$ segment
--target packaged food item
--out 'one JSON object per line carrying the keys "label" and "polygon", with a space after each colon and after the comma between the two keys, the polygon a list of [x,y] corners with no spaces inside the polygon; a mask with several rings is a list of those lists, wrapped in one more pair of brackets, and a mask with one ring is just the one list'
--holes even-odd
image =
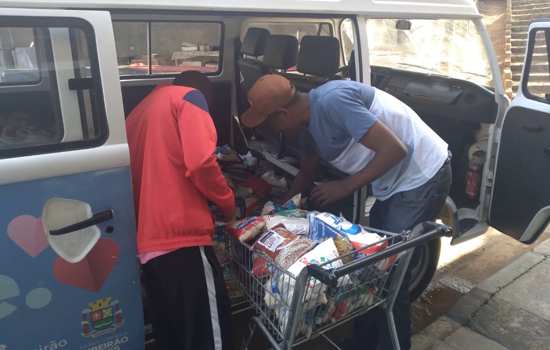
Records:
{"label": "packaged food item", "polygon": [[310,250],[315,246],[314,242],[308,239],[303,237],[299,237],[284,248],[280,252],[274,261],[282,268],[287,269],[293,264],[302,256]]}
{"label": "packaged food item", "polygon": [[327,238],[334,238],[340,235],[347,237],[350,241],[354,249],[359,249],[366,246],[371,246],[361,250],[361,253],[368,255],[373,254],[384,249],[388,245],[379,234],[366,231],[362,226],[352,223],[341,217],[328,213],[310,213],[308,217],[310,227],[309,238],[315,241],[321,241]]}
{"label": "packaged food item", "polygon": [[278,205],[271,201],[268,201],[264,206],[262,211],[262,215],[268,215],[277,213],[283,211],[299,209],[299,207],[301,200],[301,194],[297,194],[289,200],[282,205]]}
{"label": "packaged food item", "polygon": [[359,233],[363,230],[359,225],[353,224],[345,219],[329,213],[323,212],[321,213],[313,212],[308,215],[308,217],[310,224],[310,233],[309,238],[315,241],[322,241],[328,238],[333,238],[340,234],[355,234]]}
{"label": "packaged food item", "polygon": [[266,222],[265,218],[261,216],[255,217],[249,217],[239,221],[228,227],[228,231],[242,242],[246,242],[250,241],[262,233],[263,233],[266,228]]}
{"label": "packaged food item", "polygon": [[236,151],[235,151],[228,145],[223,145],[225,146],[218,147],[216,150],[216,157],[217,157],[219,161],[226,162],[241,162],[241,160],[238,155]]}
{"label": "packaged food item", "polygon": [[[297,277],[302,270],[302,269],[311,264],[315,264],[320,265],[326,263],[339,257],[339,254],[333,239],[329,239],[319,244],[312,250],[307,253],[297,260],[294,264],[289,267],[288,272]],[[323,267],[328,269],[332,268],[336,268],[342,266],[342,260],[336,260],[331,263]]]}
{"label": "packaged food item", "polygon": [[268,263],[268,261],[263,257],[259,254],[255,253],[253,253],[252,258],[252,266],[251,273],[256,277],[260,279],[266,278],[269,277],[270,273]]}
{"label": "packaged food item", "polygon": [[243,155],[240,155],[240,157],[244,165],[250,168],[251,168],[255,167],[258,163],[258,159],[252,155],[250,151]]}
{"label": "packaged food item", "polygon": [[267,201],[269,202],[266,202],[261,212],[261,215],[272,215],[274,214],[276,210],[275,203],[271,201]]}
{"label": "packaged food item", "polygon": [[275,175],[275,171],[271,170],[265,173],[260,177],[273,186],[275,187],[287,189],[288,188],[288,184],[285,177]]}
{"label": "packaged food item", "polygon": [[273,216],[266,216],[267,220],[266,224],[268,229],[271,229],[280,225],[284,226],[288,230],[297,235],[303,235],[307,236],[309,229],[309,221],[305,218],[298,218],[277,215]]}
{"label": "packaged food item", "polygon": [[353,246],[350,240],[346,237],[341,235],[337,235],[337,236],[333,238],[338,252],[339,254],[342,258],[343,263],[348,263],[352,261],[354,257],[350,254],[353,252]]}
{"label": "packaged food item", "polygon": [[274,261],[282,250],[292,242],[298,238],[298,236],[292,233],[283,227],[277,227],[264,233],[254,244],[252,248],[254,253],[253,256],[253,262],[252,273],[257,277],[264,277],[269,275],[269,264],[262,255],[266,255]]}
{"label": "packaged food item", "polygon": [[[290,275],[281,273],[277,273],[273,275],[266,286],[272,293],[266,293],[264,300],[268,306],[274,310],[280,322],[285,325],[288,320],[288,306],[291,302],[295,287],[295,279],[306,266],[310,264],[322,264],[338,257],[338,252],[332,238],[321,243],[301,257],[286,270]],[[327,303],[328,301],[325,295],[326,285],[315,279],[311,278],[307,287],[303,302],[304,312],[318,308],[319,306]],[[328,268],[334,268],[342,266],[341,260],[336,260],[331,263],[323,267]]]}
{"label": "packaged food item", "polygon": [[309,212],[305,210],[299,209],[290,209],[292,210],[288,210],[278,211],[276,214],[279,216],[283,216],[293,218],[307,218]]}
{"label": "packaged food item", "polygon": [[275,259],[281,250],[299,237],[283,227],[277,227],[273,229],[268,231],[261,236],[255,243],[253,247],[254,250],[262,252],[273,259]]}

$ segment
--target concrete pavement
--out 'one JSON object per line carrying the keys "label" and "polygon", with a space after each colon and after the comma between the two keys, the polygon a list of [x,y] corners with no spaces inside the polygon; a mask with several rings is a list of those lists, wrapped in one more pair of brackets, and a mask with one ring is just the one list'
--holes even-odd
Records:
{"label": "concrete pavement", "polygon": [[546,240],[537,246],[480,283],[469,292],[460,298],[446,316],[442,316],[424,330],[413,337],[413,350],[546,350],[550,350],[550,240]]}

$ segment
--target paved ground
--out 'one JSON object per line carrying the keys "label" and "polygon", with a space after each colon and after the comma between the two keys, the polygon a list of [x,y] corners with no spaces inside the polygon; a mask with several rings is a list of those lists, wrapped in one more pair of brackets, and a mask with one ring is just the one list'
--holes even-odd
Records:
{"label": "paved ground", "polygon": [[[526,252],[533,250],[536,245],[525,245],[491,228],[486,234],[474,239],[454,246],[450,246],[450,239],[444,238],[438,271],[431,285],[421,298],[413,306],[413,325],[415,332],[419,332],[439,317],[446,314],[457,301],[464,295],[469,292],[477,285]],[[541,242],[550,237],[550,231],[537,240]]]}
{"label": "paved ground", "polygon": [[436,321],[415,335],[413,339],[413,350],[459,350],[463,349],[474,350],[550,350],[550,239],[542,240],[532,247],[534,251],[526,252],[498,271],[479,283],[459,300],[449,311],[446,316],[439,317]]}

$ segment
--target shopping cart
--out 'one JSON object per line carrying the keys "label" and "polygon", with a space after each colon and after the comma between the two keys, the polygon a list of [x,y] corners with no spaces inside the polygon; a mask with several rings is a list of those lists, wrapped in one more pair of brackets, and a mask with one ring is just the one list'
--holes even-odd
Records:
{"label": "shopping cart", "polygon": [[[327,332],[378,307],[384,311],[390,331],[394,349],[400,350],[392,312],[395,299],[400,288],[414,248],[432,239],[451,234],[451,230],[448,226],[432,223],[419,224],[414,230],[401,233],[393,233],[367,228],[368,232],[378,233],[383,238],[376,243],[354,250],[350,253],[318,265],[310,265],[295,276],[279,265],[268,256],[256,252],[252,253],[252,247],[228,235],[226,248],[230,253],[231,259],[230,266],[250,304],[255,309],[256,315],[251,320],[249,337],[244,341],[243,348],[247,349],[256,330],[260,329],[274,349],[289,349],[317,337],[322,336],[334,346],[339,347],[326,336]],[[254,259],[263,259],[270,272],[268,276],[257,276],[252,269]],[[371,255],[362,254],[375,248],[379,251]]]}

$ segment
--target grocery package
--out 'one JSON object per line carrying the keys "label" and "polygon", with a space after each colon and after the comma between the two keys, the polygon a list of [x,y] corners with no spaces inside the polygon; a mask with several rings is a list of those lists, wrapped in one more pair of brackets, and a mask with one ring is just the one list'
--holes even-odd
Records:
{"label": "grocery package", "polygon": [[269,276],[268,263],[263,256],[267,256],[274,261],[282,250],[286,248],[289,244],[299,237],[283,227],[277,227],[266,232],[256,241],[252,247],[253,251],[253,262],[252,273],[258,278]]}
{"label": "grocery package", "polygon": [[[328,262],[333,260],[339,257],[338,249],[337,249],[333,239],[328,239],[316,246],[316,248],[310,251],[297,260],[293,265],[289,267],[288,272],[297,277],[302,270],[302,269],[311,264],[321,265]],[[336,268],[342,266],[342,262],[338,259],[323,267],[327,269]]]}
{"label": "grocery package", "polygon": [[264,206],[262,210],[262,215],[268,215],[278,213],[282,211],[295,210],[300,208],[301,200],[301,194],[297,194],[289,200],[282,205],[278,205],[271,201],[268,201]]}
{"label": "grocery package", "polygon": [[353,246],[351,242],[348,238],[344,236],[339,235],[335,237],[333,237],[335,245],[340,257],[342,257],[342,262],[347,263],[352,262],[353,258],[352,254],[354,250]]}
{"label": "grocery package", "polygon": [[275,215],[293,218],[307,218],[309,213],[308,211],[300,209],[291,209],[289,210],[278,211]]}
{"label": "grocery package", "polygon": [[237,152],[233,150],[230,146],[226,145],[223,146],[219,147],[218,147],[215,152],[217,159],[222,162],[241,162],[241,160]]}
{"label": "grocery package", "polygon": [[241,220],[227,227],[230,234],[237,238],[242,242],[246,242],[250,241],[262,233],[263,233],[266,228],[266,221],[264,217],[260,216],[256,217],[249,217]]}
{"label": "grocery package", "polygon": [[250,168],[255,167],[258,163],[258,159],[252,155],[250,151],[245,154],[240,156],[242,162],[245,166]]}
{"label": "grocery package", "polygon": [[[266,287],[270,289],[272,293],[266,293],[264,299],[265,303],[273,309],[277,315],[280,322],[285,325],[288,318],[288,308],[293,296],[295,283],[295,279],[283,273],[277,273],[266,283]],[[302,256],[286,270],[292,277],[297,277],[304,268],[311,264],[315,264],[319,265],[334,260],[333,262],[324,266],[324,268],[336,268],[343,265],[341,260],[337,259],[339,255],[333,239],[328,239],[317,246]],[[310,283],[306,290],[306,294],[304,297],[305,302],[304,306],[305,310],[316,307],[327,302],[324,292],[327,286],[314,279],[310,279]]]}
{"label": "grocery package", "polygon": [[288,230],[295,234],[299,235],[303,235],[307,236],[309,229],[309,221],[305,218],[287,217],[285,216],[275,215],[273,216],[266,216],[267,220],[266,227],[267,225],[267,229],[271,229],[278,226],[282,225]]}
{"label": "grocery package", "polygon": [[275,175],[275,172],[271,170],[267,172],[262,175],[262,179],[271,184],[272,186],[284,189],[286,190],[288,188],[288,184],[286,180],[286,178]]}
{"label": "grocery package", "polygon": [[314,242],[308,239],[303,237],[299,237],[299,238],[290,243],[285,249],[282,249],[275,260],[278,266],[283,269],[287,269],[294,264],[294,263],[315,246]]}
{"label": "grocery package", "polygon": [[321,241],[327,238],[333,238],[339,236],[344,236],[348,238],[355,249],[367,247],[360,252],[367,255],[373,254],[385,248],[386,244],[382,237],[377,234],[366,231],[362,226],[352,223],[341,217],[328,213],[310,213],[308,217],[310,225],[310,229],[309,238],[315,241]]}

